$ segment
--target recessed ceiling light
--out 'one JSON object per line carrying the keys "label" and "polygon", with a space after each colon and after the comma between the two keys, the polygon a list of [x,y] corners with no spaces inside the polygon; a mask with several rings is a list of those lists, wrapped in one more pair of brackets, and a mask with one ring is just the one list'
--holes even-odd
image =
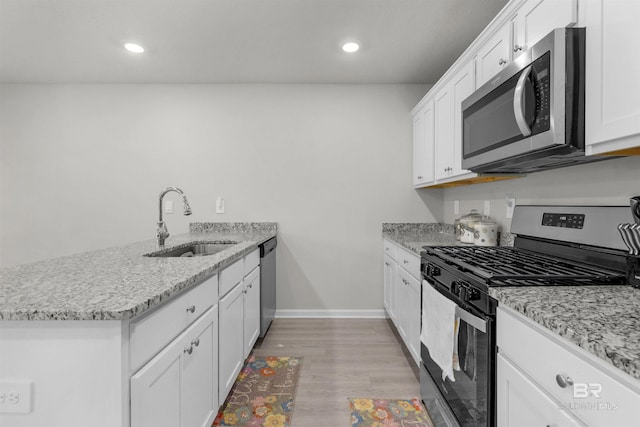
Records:
{"label": "recessed ceiling light", "polygon": [[140,45],[135,43],[127,42],[128,43],[124,43],[124,48],[128,51],[134,53],[142,53],[144,52],[144,48]]}
{"label": "recessed ceiling light", "polygon": [[342,48],[344,52],[351,53],[358,51],[360,47],[358,43],[352,42],[348,42],[343,45]]}

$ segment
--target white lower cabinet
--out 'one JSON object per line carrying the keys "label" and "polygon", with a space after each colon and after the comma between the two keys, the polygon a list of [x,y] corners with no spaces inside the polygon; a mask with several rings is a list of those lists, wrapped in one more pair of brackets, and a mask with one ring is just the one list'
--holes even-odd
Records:
{"label": "white lower cabinet", "polygon": [[[226,289],[232,289],[219,300],[220,320],[219,345],[220,349],[219,364],[219,405],[223,404],[242,367],[258,338],[260,329],[260,283],[259,252],[255,251],[220,272],[221,288],[225,277],[240,281],[233,285],[226,285]],[[225,275],[227,269],[235,274]]]}
{"label": "white lower cabinet", "polygon": [[260,328],[260,269],[256,268],[244,279],[244,311],[243,326],[244,330],[243,334],[244,340],[243,346],[244,350],[244,359],[248,357],[259,336]]}
{"label": "white lower cabinet", "polygon": [[538,425],[569,426],[577,425],[598,427],[603,426],[629,427],[638,425],[638,409],[640,405],[640,381],[511,309],[498,307],[496,328],[498,351],[497,376],[497,395],[498,427]]}
{"label": "white lower cabinet", "polygon": [[218,307],[214,306],[195,322],[131,377],[131,425],[137,427],[207,427],[211,425],[218,409],[217,393],[218,389],[217,373],[218,359]]}
{"label": "white lower cabinet", "polygon": [[396,262],[390,256],[384,255],[383,271],[384,277],[383,282],[384,298],[383,296],[384,307],[389,317],[393,320],[395,319],[395,307],[397,306],[396,271]]}
{"label": "white lower cabinet", "polygon": [[220,321],[219,344],[220,348],[219,367],[219,404],[222,405],[236,378],[242,367],[244,360],[244,350],[243,329],[244,307],[243,299],[244,293],[244,289],[241,282],[219,301],[220,313]]}
{"label": "white lower cabinet", "polygon": [[553,426],[557,427],[570,426],[582,426],[580,423],[563,410],[536,385],[503,357],[499,354],[497,358],[497,400],[498,404],[497,427],[526,427]]}
{"label": "white lower cabinet", "polygon": [[385,308],[396,328],[406,347],[409,351],[418,366],[420,359],[420,316],[421,302],[420,257],[398,246],[384,238],[384,262],[383,266],[384,276],[384,298]]}

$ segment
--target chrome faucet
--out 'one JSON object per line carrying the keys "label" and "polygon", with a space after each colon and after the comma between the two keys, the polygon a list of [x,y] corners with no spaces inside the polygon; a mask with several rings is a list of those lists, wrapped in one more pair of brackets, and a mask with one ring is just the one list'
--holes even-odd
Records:
{"label": "chrome faucet", "polygon": [[184,192],[180,188],[174,187],[168,187],[161,191],[159,198],[159,217],[157,233],[158,243],[159,247],[164,247],[165,240],[169,237],[169,233],[165,223],[163,220],[163,198],[167,193],[172,191],[176,192],[182,196],[184,205],[183,206],[183,214],[187,216],[192,214],[192,212],[186,196]]}

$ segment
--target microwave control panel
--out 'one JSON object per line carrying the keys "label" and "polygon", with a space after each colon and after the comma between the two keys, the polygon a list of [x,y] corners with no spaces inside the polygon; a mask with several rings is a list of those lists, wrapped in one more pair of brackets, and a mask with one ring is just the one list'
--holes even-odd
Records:
{"label": "microwave control panel", "polygon": [[534,122],[531,127],[533,135],[550,130],[550,82],[551,78],[550,73],[550,53],[548,52],[532,63],[532,71],[531,75],[535,100],[535,117]]}

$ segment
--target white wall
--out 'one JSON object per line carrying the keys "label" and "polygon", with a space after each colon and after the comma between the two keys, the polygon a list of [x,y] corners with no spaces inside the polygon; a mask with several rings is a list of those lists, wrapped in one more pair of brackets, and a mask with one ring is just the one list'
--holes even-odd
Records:
{"label": "white wall", "polygon": [[491,201],[491,217],[495,218],[505,231],[510,231],[511,220],[506,218],[505,200],[508,193],[515,195],[517,204],[584,205],[628,205],[630,197],[640,195],[640,156],[606,160],[601,162],[539,172],[517,179],[446,189],[444,193],[444,212],[445,222],[452,223],[454,219],[460,215],[454,215],[454,201],[459,199],[461,215],[468,213],[472,208],[482,213],[485,199]]}
{"label": "white wall", "polygon": [[[194,214],[190,217],[165,215],[171,234],[187,232],[189,221],[275,221],[279,223],[278,274],[278,309],[382,309],[381,222],[430,222],[443,220],[442,190],[415,192],[411,186],[412,126],[409,112],[428,89],[422,85],[0,85],[0,265],[6,266],[154,238],[157,218],[157,197],[161,189],[174,184],[187,192]],[[226,199],[226,214],[215,215],[215,199],[218,195]],[[176,210],[180,212],[179,198],[172,192]]]}

